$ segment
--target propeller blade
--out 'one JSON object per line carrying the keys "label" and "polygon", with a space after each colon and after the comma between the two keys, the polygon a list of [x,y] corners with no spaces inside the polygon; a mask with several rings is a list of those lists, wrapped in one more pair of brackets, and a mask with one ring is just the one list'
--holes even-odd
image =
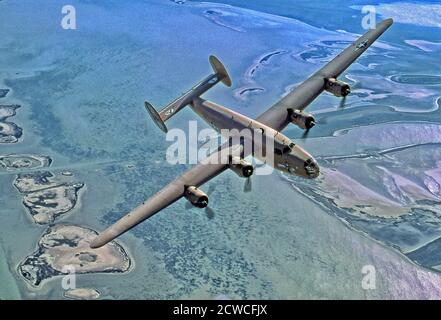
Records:
{"label": "propeller blade", "polygon": [[346,105],[347,96],[345,96],[341,99],[338,109],[343,109],[347,106]]}
{"label": "propeller blade", "polygon": [[308,137],[310,130],[311,129],[306,129],[308,130],[305,130],[301,138],[302,139],[306,139]]}
{"label": "propeller blade", "polygon": [[211,208],[210,207],[206,207],[205,210],[206,215],[209,220],[210,220],[214,219],[215,215],[215,211]]}
{"label": "propeller blade", "polygon": [[186,201],[185,205],[185,209],[188,210],[195,208],[194,207],[190,202]]}
{"label": "propeller blade", "polygon": [[252,191],[252,181],[250,177],[246,179],[244,186],[244,192],[247,193]]}

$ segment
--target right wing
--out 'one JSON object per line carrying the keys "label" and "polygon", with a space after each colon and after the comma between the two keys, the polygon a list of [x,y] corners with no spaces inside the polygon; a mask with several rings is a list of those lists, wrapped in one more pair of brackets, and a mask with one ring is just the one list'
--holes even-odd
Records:
{"label": "right wing", "polygon": [[229,168],[229,161],[225,157],[240,155],[241,149],[239,145],[229,146],[229,141],[223,145],[215,152],[209,156],[201,163],[195,166],[175,180],[145,202],[129,213],[96,237],[90,244],[90,248],[98,248],[103,246],[137,225],[183,197],[187,187],[192,186],[198,187],[205,183],[224,171]]}
{"label": "right wing", "polygon": [[288,109],[297,110],[303,110],[316,98],[325,90],[325,79],[332,78],[336,78],[340,75],[386,31],[393,23],[393,19],[386,19],[378,24],[375,29],[369,31],[359,38],[331,61],[301,84],[293,91],[256,119],[276,130],[281,131],[291,122],[288,116]]}

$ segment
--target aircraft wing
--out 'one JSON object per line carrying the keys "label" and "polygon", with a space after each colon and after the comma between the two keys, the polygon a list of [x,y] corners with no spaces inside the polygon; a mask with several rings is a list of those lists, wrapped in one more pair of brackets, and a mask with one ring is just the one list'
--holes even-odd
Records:
{"label": "aircraft wing", "polygon": [[[228,161],[222,158],[236,155],[240,155],[242,148],[238,145],[229,146],[228,142],[219,148],[219,150],[210,155],[199,164],[195,166],[178,178],[169,184],[164,188],[145,202],[129,213],[96,237],[89,246],[92,248],[98,248],[106,244],[137,225],[175,202],[184,196],[185,191],[187,186],[193,186],[198,187],[205,183],[224,171],[229,167]],[[226,152],[225,148],[230,148]]]}
{"label": "aircraft wing", "polygon": [[288,109],[297,110],[303,110],[318,96],[324,91],[326,78],[336,78],[340,75],[386,31],[393,23],[393,19],[386,19],[378,24],[375,29],[370,30],[353,43],[347,48],[339,54],[330,62],[310,77],[289,94],[261,115],[257,120],[279,131],[283,130],[290,122],[288,115],[287,116]]}

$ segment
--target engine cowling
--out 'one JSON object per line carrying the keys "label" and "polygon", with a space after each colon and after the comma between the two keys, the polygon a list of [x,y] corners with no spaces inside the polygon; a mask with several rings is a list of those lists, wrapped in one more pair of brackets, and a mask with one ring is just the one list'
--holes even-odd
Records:
{"label": "engine cowling", "polygon": [[325,88],[326,91],[338,97],[345,97],[351,92],[350,87],[347,83],[338,80],[334,78],[328,78],[330,79],[326,79]]}
{"label": "engine cowling", "polygon": [[295,110],[291,113],[290,118],[292,123],[303,129],[309,130],[310,129],[315,125],[315,119],[311,114],[303,112],[299,110]]}
{"label": "engine cowling", "polygon": [[193,186],[191,186],[186,188],[185,194],[185,198],[194,206],[200,208],[204,208],[208,206],[209,197],[204,193],[204,192]]}
{"label": "engine cowling", "polygon": [[251,163],[239,157],[234,157],[231,159],[230,168],[240,177],[244,178],[248,178],[253,175],[254,169],[254,168]]}

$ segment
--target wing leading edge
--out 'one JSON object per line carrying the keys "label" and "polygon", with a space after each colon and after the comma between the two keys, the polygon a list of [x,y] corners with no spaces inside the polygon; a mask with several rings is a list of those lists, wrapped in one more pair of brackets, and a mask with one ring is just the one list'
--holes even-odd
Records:
{"label": "wing leading edge", "polygon": [[180,177],[172,182],[148,200],[126,215],[95,238],[90,245],[91,248],[98,248],[106,244],[125,232],[172,204],[184,196],[186,187],[190,186],[194,186],[198,187],[216,176],[228,168],[228,164],[198,164]]}
{"label": "wing leading edge", "polygon": [[315,73],[300,85],[293,91],[261,115],[257,120],[281,132],[290,122],[288,114],[288,109],[297,110],[303,110],[316,98],[324,91],[326,79],[332,78],[336,78],[340,75],[386,31],[393,23],[393,19],[386,19],[378,24],[375,29],[369,31],[359,38],[322,68]]}
{"label": "wing leading edge", "polygon": [[116,238],[175,202],[184,196],[186,189],[191,186],[198,187],[215,177],[230,167],[229,160],[231,156],[239,156],[243,150],[239,144],[230,145],[228,141],[215,152],[210,155],[200,163],[193,167],[153,196],[109,227],[103,232],[98,235],[90,244],[90,248],[98,248],[103,246]]}

